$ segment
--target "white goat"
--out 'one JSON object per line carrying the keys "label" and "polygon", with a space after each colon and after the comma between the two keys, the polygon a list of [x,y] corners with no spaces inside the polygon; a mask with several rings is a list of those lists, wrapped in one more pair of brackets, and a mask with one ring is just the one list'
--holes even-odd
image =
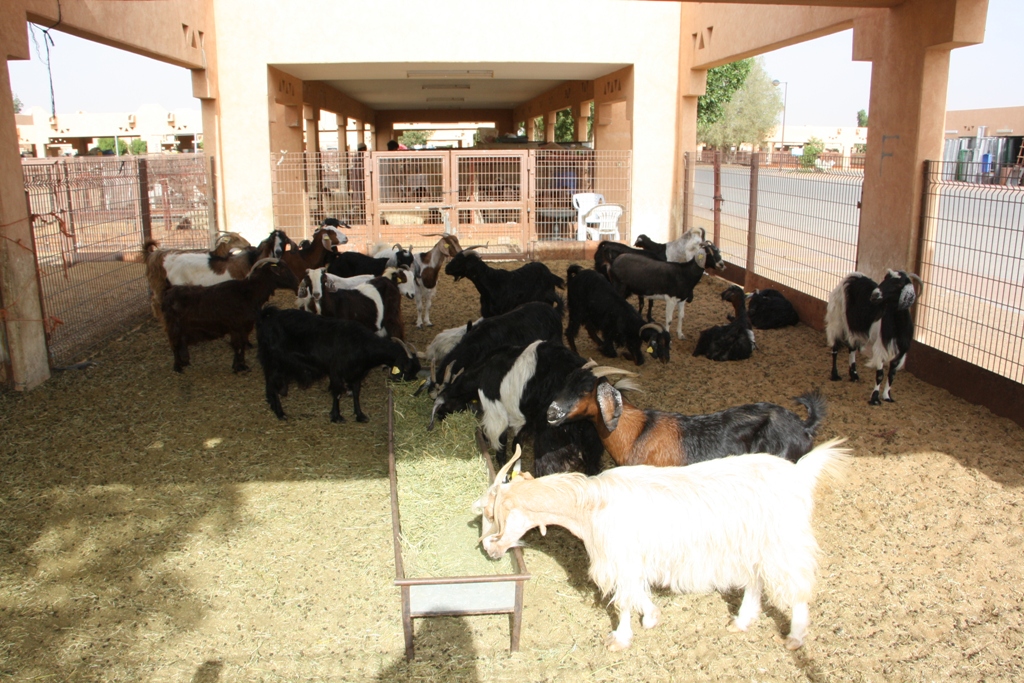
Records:
{"label": "white goat", "polygon": [[617,467],[590,478],[578,473],[554,474],[534,479],[527,473],[505,480],[520,451],[501,469],[491,486],[473,506],[474,512],[482,515],[482,547],[493,558],[498,559],[528,531],[539,526],[543,536],[548,525],[561,525],[583,541],[591,561],[589,576],[618,609],[619,623],[606,640],[607,648],[620,651],[632,643],[631,613],[636,608],[646,629],[656,626],[661,615],[651,599],[651,586],[666,587],[676,592],[705,592],[742,587],[745,595],[731,628],[744,632],[759,615],[762,590],[781,608],[791,608],[791,629],[785,644],[789,650],[801,647],[808,632],[810,599],[815,580],[817,546],[811,527],[814,488],[821,475],[837,478],[850,451],[837,447],[843,440],[832,440],[812,450],[796,464],[768,454],[734,456],[681,467],[660,468],[647,466]]}

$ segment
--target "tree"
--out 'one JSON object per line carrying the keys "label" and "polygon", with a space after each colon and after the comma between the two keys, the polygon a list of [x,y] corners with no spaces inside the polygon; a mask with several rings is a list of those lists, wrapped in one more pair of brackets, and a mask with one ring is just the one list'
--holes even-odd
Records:
{"label": "tree", "polygon": [[398,138],[399,143],[403,144],[410,148],[418,146],[425,146],[430,137],[433,135],[434,131],[430,130],[406,130]]}
{"label": "tree", "polygon": [[862,109],[857,112],[857,123],[858,127],[868,127],[868,115],[866,110]]}
{"label": "tree", "polygon": [[[110,137],[106,138],[99,138],[97,141],[97,147],[104,153],[114,151],[114,138]],[[128,144],[122,139],[118,138],[117,154],[123,155],[128,153]]]}
{"label": "tree", "polygon": [[702,128],[698,125],[698,139],[717,148],[726,148],[746,143],[756,146],[761,145],[775,128],[783,107],[782,97],[759,60],[750,60],[749,71],[744,81],[722,108],[718,119]]}
{"label": "tree", "polygon": [[129,146],[130,153],[134,155],[142,155],[148,153],[148,143],[140,138],[133,138]]}
{"label": "tree", "polygon": [[23,108],[23,104],[19,97],[15,93],[13,100],[14,114],[20,114]]}
{"label": "tree", "polygon": [[556,115],[555,130],[555,142],[570,142],[575,141],[575,120],[570,109],[565,110],[558,111]]}
{"label": "tree", "polygon": [[703,130],[720,119],[724,112],[725,105],[731,100],[734,94],[745,82],[754,62],[752,58],[735,62],[711,69],[707,72],[707,80],[706,93],[698,98],[697,122],[699,140]]}
{"label": "tree", "polygon": [[816,162],[818,158],[824,150],[824,142],[816,137],[812,137],[803,145],[803,152],[801,158],[801,166],[804,168],[814,168]]}

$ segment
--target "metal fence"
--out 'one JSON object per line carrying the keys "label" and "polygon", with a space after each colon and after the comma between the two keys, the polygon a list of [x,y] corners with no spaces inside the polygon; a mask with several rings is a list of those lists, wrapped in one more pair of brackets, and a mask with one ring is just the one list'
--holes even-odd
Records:
{"label": "metal fence", "polygon": [[602,194],[606,202],[622,204],[625,210],[617,225],[624,240],[629,238],[631,191],[631,153],[589,150],[488,150],[466,149],[358,153],[354,152],[292,153],[272,157],[274,224],[295,239],[307,239],[324,217],[334,216],[350,223],[349,244],[362,250],[379,241],[424,247],[434,244],[438,232],[455,232],[464,243],[486,244],[491,252],[525,254],[537,241],[576,240],[577,213],[572,204],[573,194],[592,192]]}
{"label": "metal fence", "polygon": [[730,164],[719,155],[705,154],[695,167],[692,226],[705,228],[720,248],[727,261],[761,276],[823,300],[840,279],[855,269],[862,175],[815,169],[783,169],[762,163],[764,155],[749,155]]}
{"label": "metal fence", "polygon": [[933,162],[926,163],[921,239],[920,274],[925,284],[916,314],[916,338],[920,342],[1020,383],[1024,383],[1024,187],[981,185],[959,181],[956,177],[975,177],[988,171],[980,163]]}
{"label": "metal fence", "polygon": [[145,240],[152,238],[167,247],[209,249],[214,228],[209,159],[202,155],[135,157],[93,157],[23,160],[23,170],[32,223],[50,362],[55,368],[73,362],[143,319],[150,308],[141,250]]}

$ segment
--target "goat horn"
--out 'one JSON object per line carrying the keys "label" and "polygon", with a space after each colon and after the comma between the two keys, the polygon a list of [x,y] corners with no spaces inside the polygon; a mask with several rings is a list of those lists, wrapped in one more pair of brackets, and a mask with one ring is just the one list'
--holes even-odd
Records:
{"label": "goat horn", "polygon": [[415,351],[413,351],[407,343],[400,339],[396,337],[391,337],[391,341],[398,343],[406,352],[407,356],[411,357],[416,355]]}
{"label": "goat horn", "polygon": [[588,359],[588,361],[580,368],[586,370],[591,369],[598,366],[596,361],[592,359]]}
{"label": "goat horn", "polygon": [[636,373],[611,366],[597,366],[591,369],[591,374],[599,378],[614,375],[622,375],[628,377],[634,377],[638,375]]}
{"label": "goat horn", "polygon": [[628,390],[642,392],[642,390],[639,385],[631,377],[626,377],[614,383],[613,385],[617,390],[622,391]]}
{"label": "goat horn", "polygon": [[443,233],[430,233],[428,234],[421,234],[421,236],[428,237],[442,237],[446,235]]}
{"label": "goat horn", "polygon": [[647,323],[642,326],[639,330],[640,333],[647,329],[654,329],[659,332],[664,332],[663,326],[657,323],[650,322],[652,323]]}
{"label": "goat horn", "polygon": [[917,283],[917,296],[920,297],[922,291],[924,286],[923,280],[917,275],[913,273],[908,273],[908,277],[913,281]]}
{"label": "goat horn", "polygon": [[505,465],[496,473],[494,481],[499,483],[503,483],[505,478],[509,471],[522,454],[522,448],[517,443],[515,452]]}

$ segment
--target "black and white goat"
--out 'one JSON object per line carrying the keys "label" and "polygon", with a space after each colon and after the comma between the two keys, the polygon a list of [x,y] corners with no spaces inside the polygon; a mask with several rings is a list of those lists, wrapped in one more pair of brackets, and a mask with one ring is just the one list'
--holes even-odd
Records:
{"label": "black and white goat", "polygon": [[413,254],[413,264],[415,287],[415,299],[417,310],[417,317],[416,328],[422,328],[424,324],[432,326],[430,319],[430,310],[440,272],[446,260],[461,252],[462,248],[456,236],[447,234],[443,234],[435,245],[429,251]]}
{"label": "black and white goat", "polygon": [[532,301],[506,313],[489,318],[485,318],[473,324],[458,343],[432,371],[432,396],[449,383],[458,373],[485,358],[499,348],[507,346],[525,346],[537,340],[548,341],[561,345],[562,327],[562,313],[552,305]]}
{"label": "black and white goat", "polygon": [[[852,382],[859,379],[856,366],[856,352],[861,349],[870,354],[865,363],[876,370],[876,381],[869,403],[880,406],[882,400],[893,402],[891,389],[897,370],[902,368],[913,339],[913,321],[910,310],[919,294],[913,286],[916,281],[919,291],[923,284],[918,275],[901,271],[889,270],[880,284],[860,272],[850,273],[830,294],[825,320],[827,340],[832,349],[832,382],[841,380],[837,368],[837,357],[840,347],[847,347],[850,351],[849,377]],[[883,390],[884,369],[888,365],[888,377]]]}
{"label": "black and white goat", "polygon": [[389,336],[404,340],[404,324],[401,313],[401,290],[409,286],[409,271],[403,268],[387,268],[383,277],[361,276],[342,278],[328,274],[322,268],[309,270],[300,284],[297,295],[298,308],[330,317],[359,321],[380,336]]}
{"label": "black and white goat", "polygon": [[479,293],[481,305],[480,314],[485,318],[505,313],[526,302],[543,302],[561,308],[564,302],[555,290],[564,287],[564,280],[550,272],[547,266],[539,262],[528,263],[512,272],[487,265],[477,253],[467,249],[454,256],[444,270],[457,281],[464,277],[472,281]]}
{"label": "black and white goat", "polygon": [[295,277],[286,264],[276,258],[259,260],[244,279],[227,281],[209,286],[189,285],[171,286],[163,291],[162,312],[168,338],[174,357],[173,371],[181,373],[190,363],[188,346],[229,336],[234,353],[232,369],[237,372],[248,370],[245,360],[245,350],[260,308],[273,294],[276,289],[294,289],[297,285]]}
{"label": "black and white goat", "polygon": [[643,233],[637,237],[634,246],[639,248],[661,261],[684,263],[693,259],[698,255],[706,239],[706,234],[704,228],[694,228],[685,233],[681,237],[667,243],[656,242]]}
{"label": "black and white goat", "polygon": [[615,367],[580,368],[573,372],[549,407],[547,415],[549,423],[555,426],[574,420],[588,420],[594,423],[606,449],[616,463],[622,465],[678,466],[745,453],[762,452],[780,456],[794,462],[812,448],[815,433],[826,412],[825,399],[815,390],[793,400],[808,408],[808,420],[802,420],[794,413],[778,405],[764,402],[742,405],[711,414],[693,416],[636,408],[623,399],[620,389],[636,387],[610,384],[606,376],[631,374]]}
{"label": "black and white goat", "polygon": [[751,325],[758,329],[775,329],[799,324],[799,316],[792,304],[782,293],[774,289],[764,289],[755,291],[747,297],[747,307]]}
{"label": "black and white goat", "polygon": [[599,347],[602,354],[610,358],[617,357],[617,347],[625,347],[627,351],[624,355],[638,365],[643,365],[645,349],[654,358],[667,363],[670,359],[671,335],[657,323],[646,323],[641,315],[620,295],[606,278],[595,270],[584,270],[580,265],[570,265],[567,272],[567,297],[569,314],[566,335],[568,345],[573,353],[577,352],[575,340],[581,326],[585,328],[591,338]]}
{"label": "black and white goat", "polygon": [[532,435],[534,458],[534,474],[538,476],[567,471],[585,471],[589,476],[601,471],[601,458],[604,448],[592,423],[580,421],[557,426],[549,425],[546,417],[548,405],[561,389],[570,373],[586,364],[585,360],[559,344],[537,341],[525,346],[503,347],[463,372],[436,397],[429,430],[437,419],[443,420],[450,413],[467,409],[471,402],[479,401],[482,432],[496,452],[496,461],[504,464],[509,430],[516,445]]}
{"label": "black and white goat", "polygon": [[730,323],[706,329],[701,333],[692,356],[703,356],[716,361],[744,360],[750,358],[756,345],[745,305],[746,297],[742,288],[733,284],[722,292],[721,297],[733,305],[735,314]]}
{"label": "black and white goat", "polygon": [[264,371],[266,398],[270,408],[280,420],[285,416],[279,397],[287,395],[291,382],[304,389],[326,376],[333,402],[330,416],[331,422],[343,422],[339,404],[340,398],[349,388],[352,392],[354,412],[359,423],[369,421],[360,405],[361,383],[373,368],[386,367],[393,378],[408,381],[414,380],[421,367],[415,351],[403,342],[377,336],[358,323],[319,316],[298,309],[282,310],[269,306],[261,310],[257,324],[258,356]]}
{"label": "black and white goat", "polygon": [[[608,268],[608,277],[622,297],[628,297],[631,293],[638,296],[640,311],[645,297],[666,300],[666,315],[665,330],[670,329],[673,316],[678,307],[676,337],[683,340],[682,324],[686,303],[692,301],[694,289],[707,269],[723,270],[725,265],[719,250],[710,242],[704,242],[697,257],[684,263],[664,262],[640,256],[625,254],[616,259]],[[648,302],[647,320],[652,320],[651,310],[653,302]]]}
{"label": "black and white goat", "polygon": [[388,257],[388,267],[413,269],[414,259],[411,249],[403,249],[400,243],[389,246],[385,243],[377,243],[369,250],[373,258]]}

